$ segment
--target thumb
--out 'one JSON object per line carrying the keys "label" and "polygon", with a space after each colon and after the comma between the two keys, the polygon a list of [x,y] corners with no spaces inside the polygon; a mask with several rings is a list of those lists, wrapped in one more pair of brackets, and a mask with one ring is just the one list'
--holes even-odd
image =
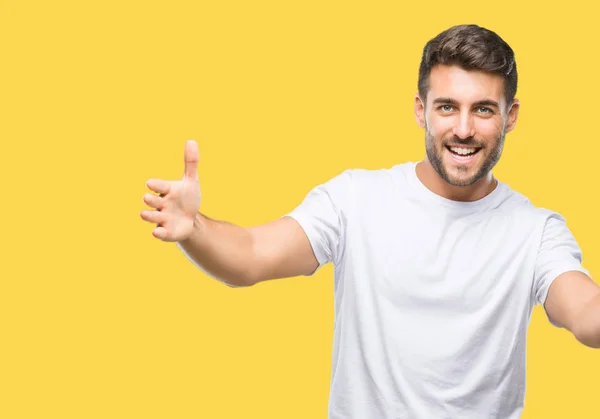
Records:
{"label": "thumb", "polygon": [[197,143],[193,139],[186,142],[184,155],[185,167],[184,176],[191,179],[198,179],[197,170],[199,158],[199,152]]}

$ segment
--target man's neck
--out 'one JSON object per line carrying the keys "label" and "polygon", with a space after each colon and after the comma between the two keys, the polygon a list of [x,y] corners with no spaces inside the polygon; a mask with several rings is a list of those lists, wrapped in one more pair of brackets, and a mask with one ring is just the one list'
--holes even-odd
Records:
{"label": "man's neck", "polygon": [[497,184],[497,180],[493,176],[491,171],[485,176],[474,184],[467,186],[454,186],[445,181],[437,172],[433,167],[427,158],[417,164],[416,169],[416,173],[419,180],[430,190],[434,193],[444,198],[457,201],[468,202],[476,201],[486,196],[494,190]]}

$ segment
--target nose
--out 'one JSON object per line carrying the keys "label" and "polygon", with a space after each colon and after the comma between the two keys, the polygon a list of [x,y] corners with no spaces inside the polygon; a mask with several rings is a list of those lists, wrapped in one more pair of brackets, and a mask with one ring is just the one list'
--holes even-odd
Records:
{"label": "nose", "polygon": [[475,133],[473,117],[469,112],[462,112],[459,116],[455,123],[453,131],[454,135],[461,139],[473,137]]}

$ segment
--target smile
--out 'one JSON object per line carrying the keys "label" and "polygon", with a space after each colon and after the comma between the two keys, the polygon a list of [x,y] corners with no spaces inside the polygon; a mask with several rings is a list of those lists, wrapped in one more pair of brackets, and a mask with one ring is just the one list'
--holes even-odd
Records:
{"label": "smile", "polygon": [[455,161],[463,164],[471,161],[477,155],[481,148],[477,147],[450,146],[446,146],[452,157]]}

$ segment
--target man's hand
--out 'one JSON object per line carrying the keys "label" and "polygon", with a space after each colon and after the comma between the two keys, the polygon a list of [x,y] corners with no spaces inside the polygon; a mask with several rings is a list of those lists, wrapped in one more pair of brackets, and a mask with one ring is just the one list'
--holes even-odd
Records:
{"label": "man's hand", "polygon": [[160,195],[148,193],[143,196],[143,202],[156,210],[145,210],[141,212],[141,218],[158,226],[152,232],[153,236],[163,241],[174,242],[182,241],[189,237],[193,230],[195,218],[199,210],[201,199],[201,194],[197,171],[199,156],[198,146],[195,141],[191,140],[186,143],[184,155],[185,167],[183,179],[175,181],[170,181],[158,179],[149,179],[145,185],[152,191]]}

